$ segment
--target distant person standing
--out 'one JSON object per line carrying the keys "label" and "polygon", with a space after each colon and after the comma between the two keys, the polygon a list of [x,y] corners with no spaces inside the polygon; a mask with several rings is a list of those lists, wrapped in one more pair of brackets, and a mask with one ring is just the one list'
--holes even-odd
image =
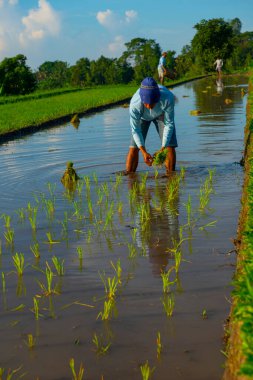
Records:
{"label": "distant person standing", "polygon": [[216,69],[218,76],[218,78],[221,78],[221,72],[223,64],[223,60],[219,58],[218,57],[214,63],[215,66],[216,64]]}
{"label": "distant person standing", "polygon": [[166,74],[166,62],[167,52],[163,52],[159,60],[158,69],[158,74],[160,82],[163,86],[164,83],[164,78]]}

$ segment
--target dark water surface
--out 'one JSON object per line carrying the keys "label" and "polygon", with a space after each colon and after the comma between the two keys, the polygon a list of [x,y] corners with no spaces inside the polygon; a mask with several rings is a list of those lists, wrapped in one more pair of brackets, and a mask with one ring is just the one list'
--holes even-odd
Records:
{"label": "dark water surface", "polygon": [[[0,268],[2,275],[0,314],[0,367],[14,370],[21,366],[15,378],[48,380],[71,379],[69,359],[74,357],[76,372],[82,362],[84,367],[84,379],[125,380],[142,378],[140,367],[147,363],[154,370],[152,378],[162,380],[213,380],[221,378],[225,358],[221,352],[223,348],[224,323],[230,308],[229,301],[235,262],[233,247],[239,212],[243,170],[239,163],[243,153],[247,77],[224,77],[222,94],[218,94],[215,78],[207,78],[176,87],[173,91],[177,99],[175,110],[178,141],[177,158],[177,177],[181,177],[178,195],[169,203],[169,183],[173,180],[161,177],[165,170],[158,168],[158,176],[154,169],[146,167],[141,158],[137,174],[131,177],[120,177],[114,173],[124,169],[130,136],[128,108],[118,107],[82,119],[78,129],[68,124],[0,145],[2,173],[0,185],[1,229],[1,243]],[[167,271],[175,265],[175,248],[182,258],[177,277],[172,269],[170,279],[174,280],[167,295],[175,304],[172,317],[167,317],[162,303],[165,298],[160,271]],[[68,192],[60,182],[67,161],[73,161],[78,174],[83,178],[75,192]],[[118,281],[115,296],[110,298],[114,307],[108,320],[101,320],[104,304],[108,299],[108,278]],[[213,174],[213,179],[209,181],[210,201],[204,210],[199,210],[200,190]],[[12,258],[16,253],[24,255],[25,266],[23,276],[18,276]],[[159,147],[159,140],[152,127],[147,140],[148,151],[153,154]],[[52,260],[53,256],[64,262],[65,275],[58,276]],[[53,273],[52,287],[54,291],[50,296],[45,273],[50,267]],[[160,332],[162,347],[161,356],[157,357],[157,336]],[[27,344],[29,333],[36,339],[34,348],[30,349]],[[39,320],[35,319],[34,298],[39,304]],[[31,249],[37,244],[41,257],[36,259]],[[123,271],[118,278],[115,269],[117,262]],[[189,115],[191,110],[201,110],[198,116]],[[102,347],[109,346],[107,353],[101,354]],[[181,167],[186,169],[184,179],[180,171]],[[100,342],[98,349],[94,341],[96,336]],[[7,242],[12,230],[13,242]],[[32,220],[36,221],[36,228],[32,229]],[[149,208],[149,217],[142,216]],[[83,256],[82,261],[78,256],[77,249]],[[225,99],[230,99],[232,103],[226,104]]]}

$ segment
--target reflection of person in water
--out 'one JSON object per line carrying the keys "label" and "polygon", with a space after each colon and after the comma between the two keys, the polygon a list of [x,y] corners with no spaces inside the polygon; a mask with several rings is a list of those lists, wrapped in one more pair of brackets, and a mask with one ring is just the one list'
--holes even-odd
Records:
{"label": "reflection of person in water", "polygon": [[221,95],[223,91],[224,87],[222,80],[220,78],[216,80],[217,94],[220,94]]}
{"label": "reflection of person in water", "polygon": [[[167,197],[168,191],[167,186],[168,182],[162,185],[160,181],[155,188],[146,186],[145,190],[141,192],[142,201],[146,203],[150,210],[150,217],[145,227],[141,222],[140,214],[138,211],[138,205],[135,209],[135,217],[136,225],[138,230],[137,235],[137,245],[149,256],[149,260],[152,266],[152,271],[155,276],[160,276],[161,272],[169,269],[174,263],[174,256],[168,251],[173,245],[173,240],[179,240],[178,205],[179,201],[177,193],[173,202],[169,203]],[[129,184],[131,188],[138,186],[138,178],[129,178]],[[169,266],[169,259],[171,259],[171,262]],[[172,181],[173,177],[169,179]]]}

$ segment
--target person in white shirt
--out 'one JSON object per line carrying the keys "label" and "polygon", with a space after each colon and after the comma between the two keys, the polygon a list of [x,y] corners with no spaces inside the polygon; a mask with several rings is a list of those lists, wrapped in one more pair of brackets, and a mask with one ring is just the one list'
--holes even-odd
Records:
{"label": "person in white shirt", "polygon": [[214,63],[215,66],[216,64],[216,69],[218,76],[219,79],[221,76],[221,72],[223,64],[223,63],[222,59],[219,58],[218,57]]}

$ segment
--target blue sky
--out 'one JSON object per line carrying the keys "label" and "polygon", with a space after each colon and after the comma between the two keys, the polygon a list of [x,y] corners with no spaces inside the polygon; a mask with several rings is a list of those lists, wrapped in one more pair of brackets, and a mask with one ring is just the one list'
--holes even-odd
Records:
{"label": "blue sky", "polygon": [[96,59],[102,55],[115,58],[119,57],[125,49],[125,43],[131,41],[132,38],[140,37],[148,39],[153,39],[161,46],[162,50],[175,50],[178,55],[183,46],[190,43],[196,31],[193,26],[203,19],[222,18],[227,21],[237,17],[242,21],[242,31],[253,31],[253,0],[158,0],[154,1],[148,0],[43,0],[0,0],[0,62],[6,57],[11,57],[21,53],[27,57],[27,64],[34,69],[46,61],[62,60],[71,65],[81,58]]}

